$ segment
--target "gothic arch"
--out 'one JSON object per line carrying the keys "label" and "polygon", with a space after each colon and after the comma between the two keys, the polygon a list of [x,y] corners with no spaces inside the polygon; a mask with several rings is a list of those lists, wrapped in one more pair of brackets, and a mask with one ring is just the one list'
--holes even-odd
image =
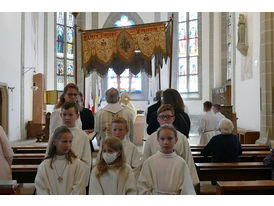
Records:
{"label": "gothic arch", "polygon": [[103,28],[113,27],[116,21],[119,20],[122,15],[126,15],[127,17],[133,21],[134,21],[135,24],[142,24],[144,23],[142,19],[138,14],[139,13],[133,12],[111,12],[107,18],[103,26]]}

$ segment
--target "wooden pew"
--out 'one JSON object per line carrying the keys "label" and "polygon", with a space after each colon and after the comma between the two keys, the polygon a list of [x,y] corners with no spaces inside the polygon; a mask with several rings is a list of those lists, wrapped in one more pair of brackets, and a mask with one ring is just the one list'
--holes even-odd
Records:
{"label": "wooden pew", "polygon": [[39,165],[13,165],[11,166],[12,172],[12,177],[15,181],[16,179],[18,183],[34,183],[34,181],[37,171]]}
{"label": "wooden pew", "polygon": [[[263,159],[271,152],[267,151],[243,151],[241,156],[240,157],[240,161],[243,162],[259,162],[263,161]],[[192,151],[192,155],[195,163],[211,162],[211,156],[205,157],[201,156],[201,153],[197,151],[193,152]]]}
{"label": "wooden pew", "polygon": [[[199,178],[200,181],[231,181],[252,180],[269,180],[271,176],[271,167],[268,167],[264,166],[263,162],[241,162],[239,163],[195,163],[197,171]],[[201,190],[198,190],[198,194],[199,192]]]}
{"label": "wooden pew", "polygon": [[46,151],[46,146],[13,146],[12,148],[14,153],[45,153]]}
{"label": "wooden pew", "polygon": [[45,156],[45,154],[43,153],[32,153],[28,154],[14,154],[13,159],[13,160],[12,164],[15,165],[28,165],[28,164],[32,165],[39,164],[44,160]]}
{"label": "wooden pew", "polygon": [[20,193],[20,185],[16,183],[18,182],[15,180],[0,180],[0,195],[19,195]]}
{"label": "wooden pew", "polygon": [[273,195],[274,193],[274,181],[270,180],[259,180],[255,181],[218,181],[217,183],[216,190],[216,194],[219,195]]}
{"label": "wooden pew", "polygon": [[[242,145],[242,150],[245,151],[269,151],[269,145],[265,144],[261,145],[257,144],[242,144],[241,147]],[[200,151],[205,147],[202,145],[192,145],[190,146],[191,150],[192,151]]]}

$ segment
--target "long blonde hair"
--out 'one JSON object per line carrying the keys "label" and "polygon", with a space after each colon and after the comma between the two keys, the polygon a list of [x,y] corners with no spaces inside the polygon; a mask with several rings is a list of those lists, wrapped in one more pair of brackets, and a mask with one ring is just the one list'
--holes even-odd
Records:
{"label": "long blonde hair", "polygon": [[[119,139],[115,137],[109,137],[104,141],[102,145],[102,149],[103,151],[103,147],[106,145],[112,149],[117,152],[121,152],[120,156],[118,157],[117,158],[111,166],[113,168],[124,168],[125,166],[125,156],[123,151],[123,147],[121,142],[120,139]],[[97,179],[98,178],[107,171],[109,167],[102,157],[103,153],[101,150],[100,159],[96,166],[98,171],[98,172],[96,175]]]}
{"label": "long blonde hair", "polygon": [[[48,154],[45,159],[51,159],[50,166],[52,168],[53,168],[52,166],[53,160],[56,155],[57,149],[56,151],[56,147],[53,143],[53,141],[59,141],[61,137],[62,134],[68,133],[72,135],[72,134],[69,129],[65,126],[61,126],[57,128],[56,128],[52,137],[52,141],[50,145],[49,146],[49,150]],[[67,160],[71,163],[73,158],[76,158],[76,155],[70,150],[65,156]]]}

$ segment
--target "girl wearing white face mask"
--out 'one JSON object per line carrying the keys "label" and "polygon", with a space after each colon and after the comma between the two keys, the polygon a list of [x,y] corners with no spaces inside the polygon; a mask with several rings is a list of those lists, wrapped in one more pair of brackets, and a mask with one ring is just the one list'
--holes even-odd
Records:
{"label": "girl wearing white face mask", "polygon": [[125,163],[125,158],[121,141],[115,137],[110,137],[105,140],[102,145],[102,151],[100,155],[100,159],[96,166],[93,168],[90,179],[89,190],[89,195],[136,195],[137,193],[136,180],[133,172],[130,166]]}

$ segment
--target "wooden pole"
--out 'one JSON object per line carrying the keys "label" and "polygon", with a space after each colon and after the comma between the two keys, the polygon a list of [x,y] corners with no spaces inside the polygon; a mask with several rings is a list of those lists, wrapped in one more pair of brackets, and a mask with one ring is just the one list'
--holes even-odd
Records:
{"label": "wooden pole", "polygon": [[173,48],[173,30],[174,20],[174,16],[173,12],[171,18],[170,16],[171,24],[171,31],[170,46],[170,67],[169,82],[169,88],[171,88],[172,74],[172,60],[173,60],[172,56],[173,50],[172,52]]}
{"label": "wooden pole", "polygon": [[74,63],[75,61],[75,71],[74,69],[75,73],[75,83],[77,86],[77,17],[79,14],[79,12],[72,12],[72,14],[74,17],[74,26],[75,42],[75,47],[74,52],[75,50],[75,56],[74,61],[75,59]]}
{"label": "wooden pole", "polygon": [[159,67],[159,90],[161,90],[161,69]]}

